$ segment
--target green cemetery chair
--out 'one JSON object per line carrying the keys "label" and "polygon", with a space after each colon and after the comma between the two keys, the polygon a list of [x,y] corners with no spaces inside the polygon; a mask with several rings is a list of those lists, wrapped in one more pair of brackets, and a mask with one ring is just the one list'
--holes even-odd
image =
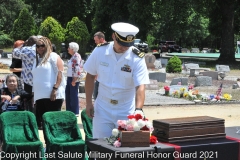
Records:
{"label": "green cemetery chair", "polygon": [[86,109],[83,109],[81,113],[81,118],[83,127],[85,134],[85,140],[90,139],[92,139],[92,119],[88,117],[86,113]]}
{"label": "green cemetery chair", "polygon": [[[65,160],[69,159],[84,159],[85,155],[85,142],[82,138],[82,136],[79,127],[77,123],[77,119],[74,113],[69,111],[56,111],[52,112],[48,112],[44,113],[43,118],[43,132],[46,144],[46,153],[54,153],[58,154],[55,158],[56,159],[61,159]],[[75,156],[68,156],[70,155],[75,155]],[[65,153],[67,155],[64,157]]]}
{"label": "green cemetery chair", "polygon": [[[34,153],[30,155],[29,159],[40,160],[45,160],[44,155],[44,150],[43,145],[39,138],[38,128],[37,126],[36,119],[35,115],[31,112],[27,111],[8,111],[10,112],[5,112],[0,115],[0,123],[2,130],[1,129],[2,149],[2,153]],[[20,159],[25,159],[28,157],[20,157],[22,158],[17,158]],[[26,154],[23,155],[27,156]],[[3,157],[2,160],[4,159]]]}
{"label": "green cemetery chair", "polygon": [[[81,113],[81,119],[83,127],[85,134],[85,141],[90,140],[88,139],[92,139],[92,119],[88,117],[86,113],[86,109],[83,109]],[[91,150],[90,149],[90,148],[86,146],[86,150],[88,154],[89,154]],[[94,159],[90,158],[88,159],[92,160]]]}

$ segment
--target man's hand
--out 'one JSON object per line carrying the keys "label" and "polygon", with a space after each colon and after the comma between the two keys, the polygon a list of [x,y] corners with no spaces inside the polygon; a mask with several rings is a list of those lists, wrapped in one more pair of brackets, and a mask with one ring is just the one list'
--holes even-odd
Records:
{"label": "man's hand", "polygon": [[93,118],[94,116],[94,108],[92,104],[90,105],[86,105],[86,114],[87,114],[89,118]]}

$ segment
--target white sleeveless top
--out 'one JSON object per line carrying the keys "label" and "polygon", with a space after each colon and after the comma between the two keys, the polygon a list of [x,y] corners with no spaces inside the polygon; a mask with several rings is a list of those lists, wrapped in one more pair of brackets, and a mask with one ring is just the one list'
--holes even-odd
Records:
{"label": "white sleeveless top", "polygon": [[[35,101],[39,99],[47,98],[51,98],[50,97],[54,84],[56,83],[58,70],[57,65],[57,59],[59,55],[57,53],[53,52],[50,55],[50,56],[46,63],[36,67],[36,62],[34,63],[32,71],[33,77],[33,83],[34,101]],[[64,99],[65,97],[65,88],[66,84],[64,75],[62,73],[62,78],[63,78],[62,82],[58,88],[57,92],[56,99]]]}

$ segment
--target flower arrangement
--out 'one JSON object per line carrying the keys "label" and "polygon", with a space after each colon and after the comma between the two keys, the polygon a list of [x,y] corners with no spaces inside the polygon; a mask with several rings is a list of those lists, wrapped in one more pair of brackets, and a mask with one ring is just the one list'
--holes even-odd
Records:
{"label": "flower arrangement", "polygon": [[[114,128],[112,131],[112,135],[108,138],[105,138],[108,142],[109,143],[116,147],[120,147],[121,145],[121,140],[120,135],[122,131],[141,131],[139,130],[146,131],[150,131],[150,133],[153,131],[153,127],[151,123],[144,116],[143,112],[141,111],[136,110],[134,114],[132,115],[128,115],[128,120],[117,120],[118,128]],[[150,136],[149,143],[151,144],[155,144],[158,142],[156,137],[150,134]]]}
{"label": "flower arrangement", "polygon": [[229,94],[225,93],[224,95],[223,93],[223,98],[227,100],[228,101],[230,101],[232,98],[233,97]]}
{"label": "flower arrangement", "polygon": [[184,93],[186,89],[187,88],[184,87],[180,88],[180,93]]}
{"label": "flower arrangement", "polygon": [[188,91],[193,90],[194,86],[195,85],[190,84],[189,86],[188,84]]}
{"label": "flower arrangement", "polygon": [[175,90],[172,94],[173,97],[180,98],[180,94],[178,90]]}
{"label": "flower arrangement", "polygon": [[164,86],[165,94],[165,95],[169,95],[170,87],[168,86]]}
{"label": "flower arrangement", "polygon": [[164,90],[166,91],[170,91],[170,87],[168,86],[164,86]]}

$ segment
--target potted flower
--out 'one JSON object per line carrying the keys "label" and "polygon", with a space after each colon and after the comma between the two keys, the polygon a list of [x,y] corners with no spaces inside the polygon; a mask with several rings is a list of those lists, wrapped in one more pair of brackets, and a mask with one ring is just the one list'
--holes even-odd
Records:
{"label": "potted flower", "polygon": [[144,117],[143,112],[141,111],[134,111],[136,112],[132,115],[128,115],[128,120],[118,120],[117,122],[118,126],[119,127],[112,130],[112,134],[109,138],[105,138],[108,142],[116,147],[121,147],[119,146],[126,147],[146,147],[150,145],[151,144],[155,144],[158,142],[156,137],[150,134],[153,130],[153,127],[150,121]]}
{"label": "potted flower", "polygon": [[165,94],[167,96],[169,96],[170,87],[168,86],[164,86]]}

